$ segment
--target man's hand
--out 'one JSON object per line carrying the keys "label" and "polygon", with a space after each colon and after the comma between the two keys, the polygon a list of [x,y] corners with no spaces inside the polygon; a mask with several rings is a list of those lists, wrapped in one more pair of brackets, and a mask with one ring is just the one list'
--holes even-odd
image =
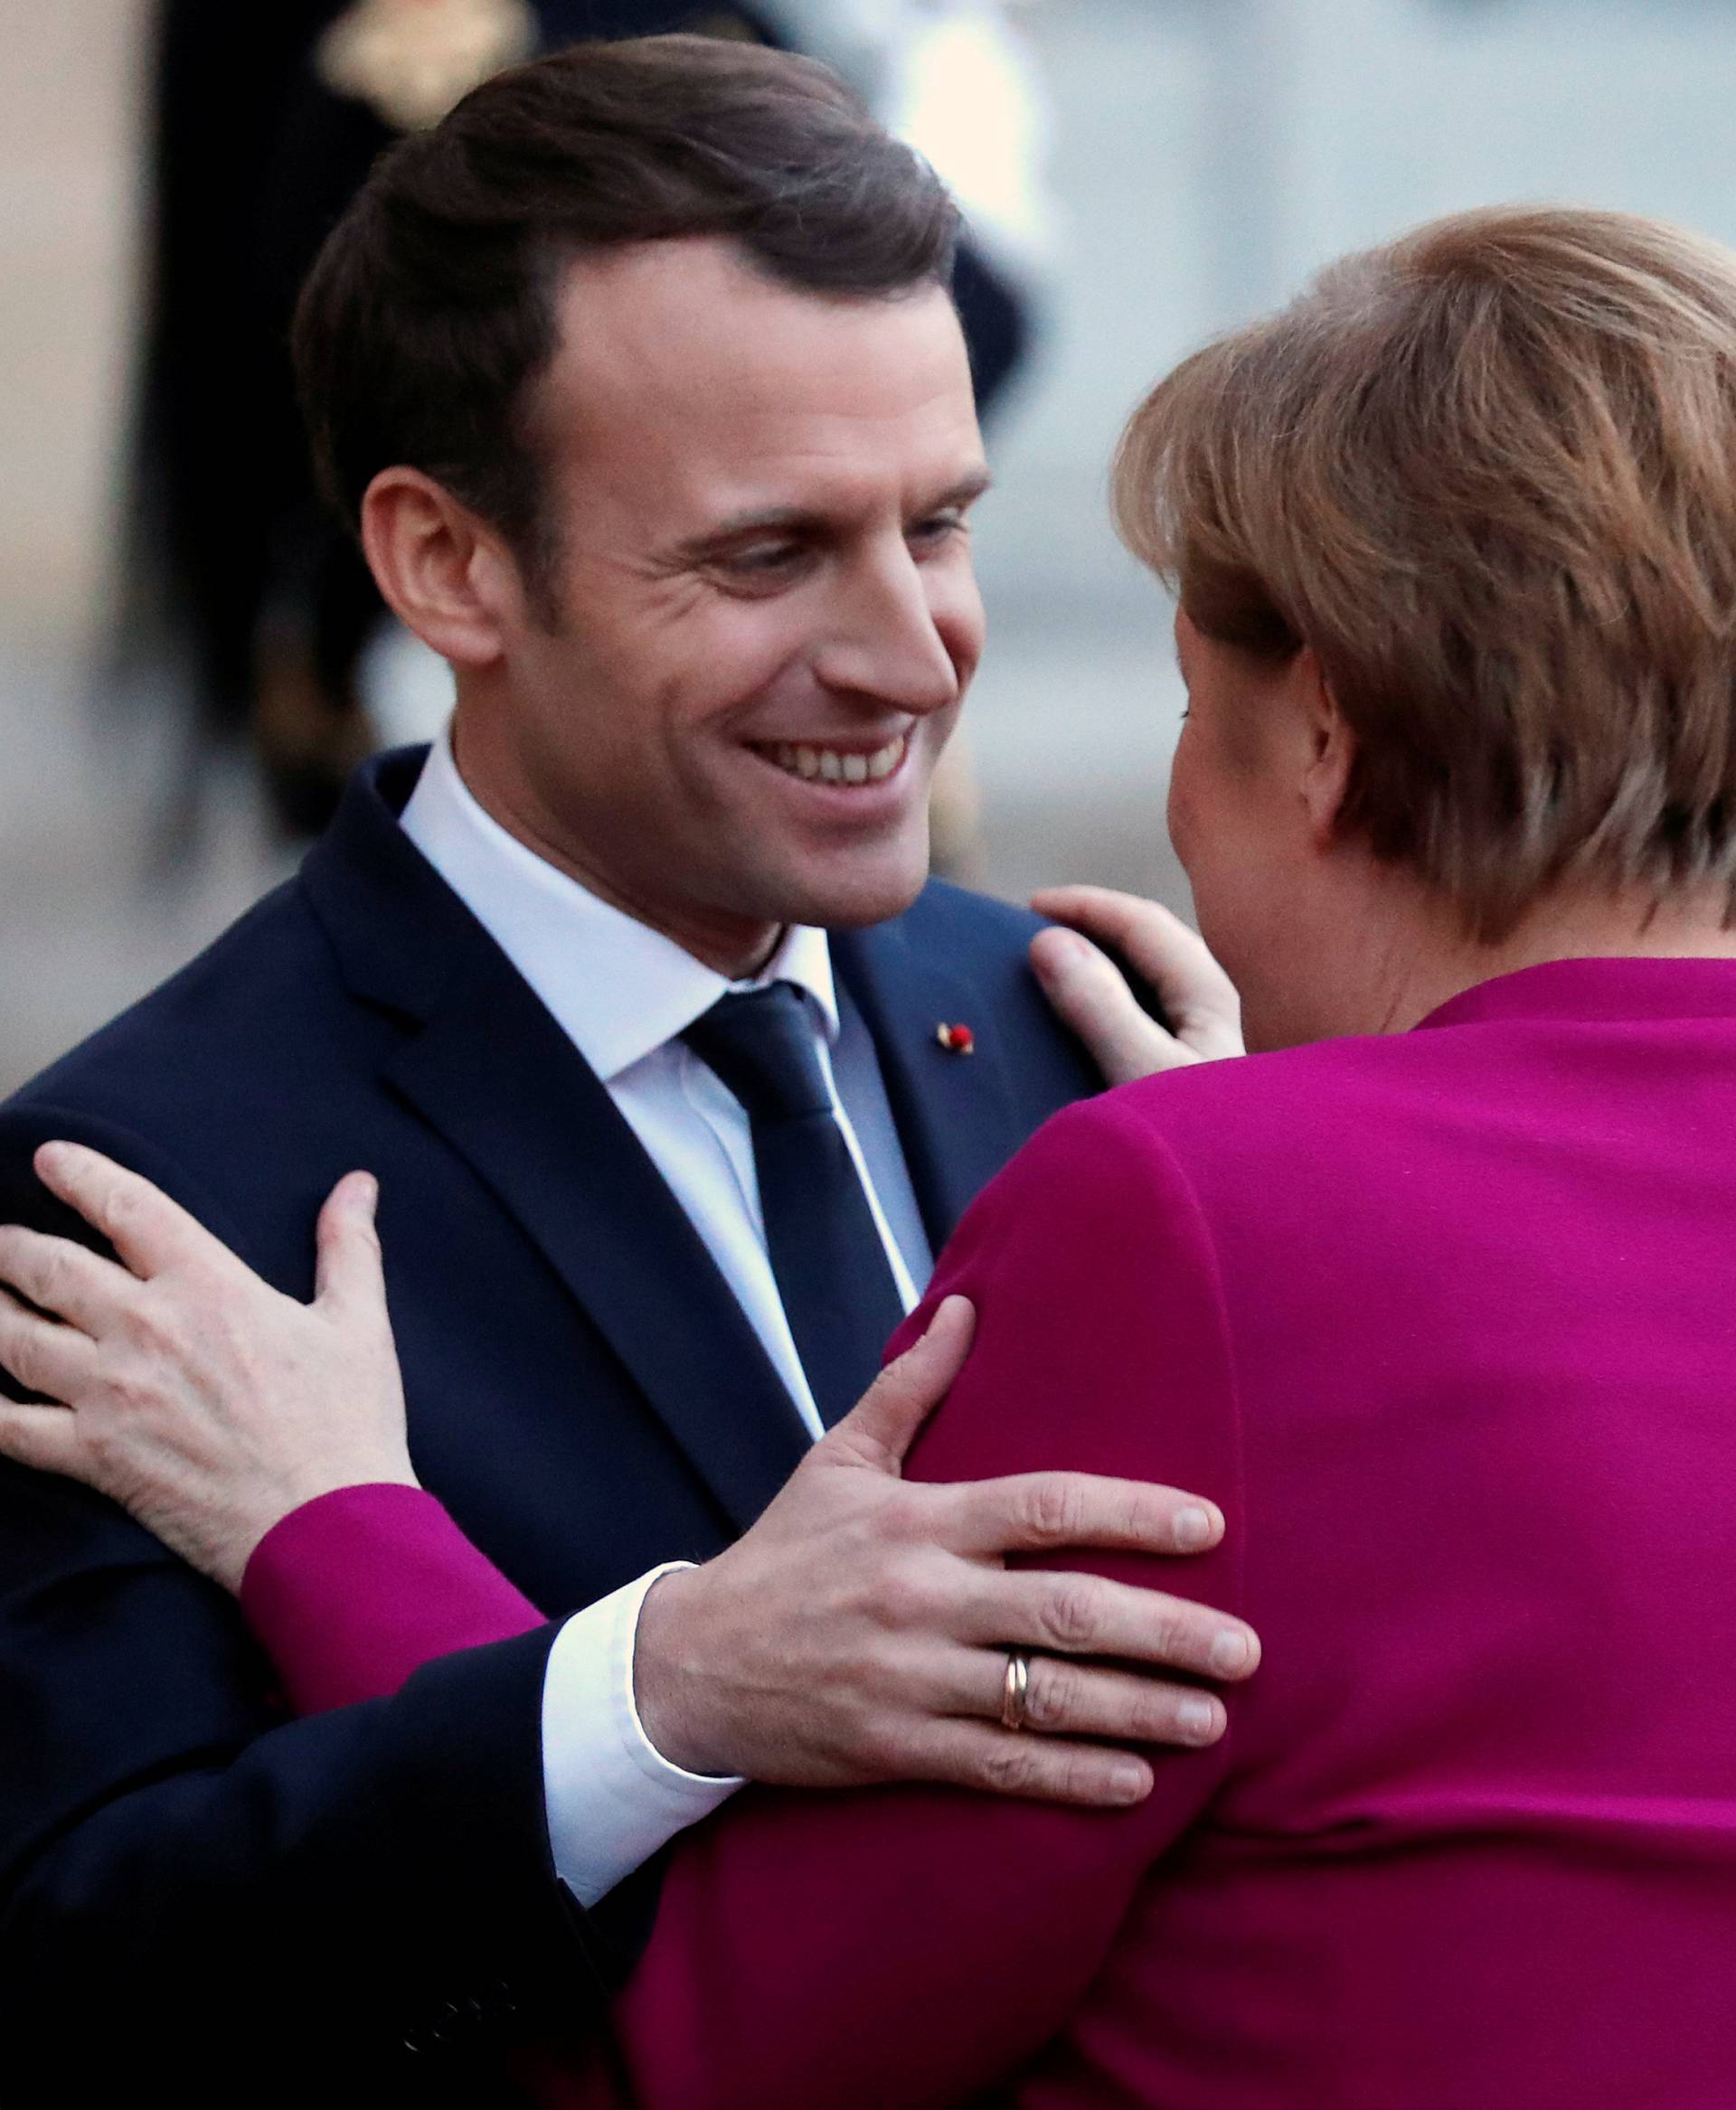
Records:
{"label": "man's hand", "polygon": [[[1246,1625],[1192,1602],[1087,1575],[1006,1568],[1005,1555],[1090,1547],[1171,1554],[1201,1552],[1221,1539],[1224,1520],[1212,1503],[1149,1484],[1056,1472],[950,1486],[904,1482],[901,1465],[920,1425],[954,1380],[968,1351],[974,1312],[963,1297],[943,1302],[924,1338],[889,1367],[857,1408],[817,1445],[751,1531],[704,1567],[664,1577],[645,1600],[636,1654],[636,1691],[646,1732],[667,1758],[691,1770],[814,1787],[918,1778],[1061,1802],[1118,1807],[1142,1799],[1154,1780],[1146,1760],[1081,1738],[1206,1746],[1225,1728],[1222,1700],[1194,1687],[1080,1660],[1093,1656],[1157,1664],[1218,1680],[1243,1678],[1258,1665],[1259,1643]],[[1031,1651],[1026,1729],[1014,1734],[999,1726],[1009,1649]]]}
{"label": "man's hand", "polygon": [[[1032,965],[1052,1008],[1089,1047],[1109,1083],[1115,1085],[1189,1064],[1244,1053],[1237,992],[1197,934],[1159,904],[1103,888],[1072,885],[1046,890],[1033,897],[1033,908],[1067,928],[1041,931],[1031,944]],[[1113,946],[1156,994],[1174,1031],[1165,1031],[1139,1007],[1119,969],[1091,939]]]}
{"label": "man's hand", "polygon": [[408,1454],[401,1380],[385,1304],[371,1175],[352,1173],[334,1191],[318,1218],[316,1298],[307,1306],[275,1291],[151,1182],[88,1148],[59,1143],[42,1145],[34,1162],[42,1183],[105,1236],[126,1266],[118,1266],[75,1243],[12,1225],[0,1226],[0,1277],[37,1309],[0,1289],[0,1361],[26,1388],[62,1405],[0,1404],[0,1452],[27,1465],[71,1476],[114,1500],[193,1567],[236,1590],[253,1547],[278,1521],[309,1500],[344,1485],[382,1481],[418,1484]]}

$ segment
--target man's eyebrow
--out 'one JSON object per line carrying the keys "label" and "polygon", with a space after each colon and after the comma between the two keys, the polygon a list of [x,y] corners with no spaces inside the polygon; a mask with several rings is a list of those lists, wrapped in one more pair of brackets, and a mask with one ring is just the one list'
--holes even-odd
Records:
{"label": "man's eyebrow", "polygon": [[927,511],[943,510],[950,507],[967,506],[982,497],[993,486],[993,474],[986,465],[966,474]]}
{"label": "man's eyebrow", "polygon": [[811,532],[825,525],[823,516],[809,509],[782,506],[747,510],[726,517],[687,540],[682,546],[685,551],[704,551],[754,534]]}
{"label": "man's eyebrow", "polygon": [[[826,532],[833,524],[825,514],[808,508],[778,506],[746,510],[729,516],[686,541],[681,547],[684,554],[703,553],[756,534],[807,534]],[[971,471],[920,510],[924,514],[972,504],[990,488],[994,478],[986,466]]]}

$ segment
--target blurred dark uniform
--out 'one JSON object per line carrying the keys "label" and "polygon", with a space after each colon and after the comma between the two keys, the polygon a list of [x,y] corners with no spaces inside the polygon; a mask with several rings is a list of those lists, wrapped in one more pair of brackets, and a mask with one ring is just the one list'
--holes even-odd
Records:
{"label": "blurred dark uniform", "polygon": [[[155,69],[154,208],[124,594],[123,636],[156,640],[194,702],[197,733],[186,816],[195,815],[202,759],[245,738],[259,759],[276,817],[290,835],[323,829],[345,775],[376,743],[354,686],[359,655],[382,611],[361,554],[315,495],[292,386],[287,336],[297,293],[320,244],[394,130],[369,102],[328,86],[316,54],[349,0],[162,0]],[[753,6],[693,5],[693,0],[533,0],[528,37],[546,52],[580,40],[691,31],[781,42]],[[984,409],[992,403],[1025,350],[1024,314],[1016,290],[966,245],[956,286]]]}

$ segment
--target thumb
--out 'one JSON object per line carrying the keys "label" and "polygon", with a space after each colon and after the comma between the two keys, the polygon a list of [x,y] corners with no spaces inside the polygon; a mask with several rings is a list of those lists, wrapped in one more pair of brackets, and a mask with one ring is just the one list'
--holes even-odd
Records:
{"label": "thumb", "polygon": [[1039,932],[1032,941],[1029,957],[1049,1004],[1085,1044],[1110,1086],[1199,1060],[1142,1010],[1121,972],[1111,959],[1086,937],[1057,926]]}
{"label": "thumb", "polygon": [[373,1307],[384,1314],[385,1295],[381,1249],[375,1226],[379,1183],[370,1173],[352,1172],[340,1180],[322,1207],[316,1227],[316,1303],[333,1310],[365,1311]]}
{"label": "thumb", "polygon": [[848,1455],[850,1461],[896,1475],[918,1431],[951,1387],[968,1356],[976,1319],[975,1306],[962,1295],[948,1295],[939,1304],[922,1336],[882,1371],[858,1405],[836,1425],[826,1441],[835,1450]]}

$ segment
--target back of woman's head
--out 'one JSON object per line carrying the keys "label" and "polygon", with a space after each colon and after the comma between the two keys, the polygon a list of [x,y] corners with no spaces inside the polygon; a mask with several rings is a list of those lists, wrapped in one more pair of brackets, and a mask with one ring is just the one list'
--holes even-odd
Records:
{"label": "back of woman's head", "polygon": [[1158,386],[1131,420],[1116,466],[1117,518],[1131,548],[1175,586],[1189,617],[1206,636],[1268,657],[1313,646],[1359,746],[1340,825],[1447,895],[1480,937],[1502,937],[1529,904],[1561,881],[1656,892],[1736,886],[1736,255],[1668,226],[1618,213],[1511,208],[1454,216],[1333,267],[1288,310],[1201,351]]}

